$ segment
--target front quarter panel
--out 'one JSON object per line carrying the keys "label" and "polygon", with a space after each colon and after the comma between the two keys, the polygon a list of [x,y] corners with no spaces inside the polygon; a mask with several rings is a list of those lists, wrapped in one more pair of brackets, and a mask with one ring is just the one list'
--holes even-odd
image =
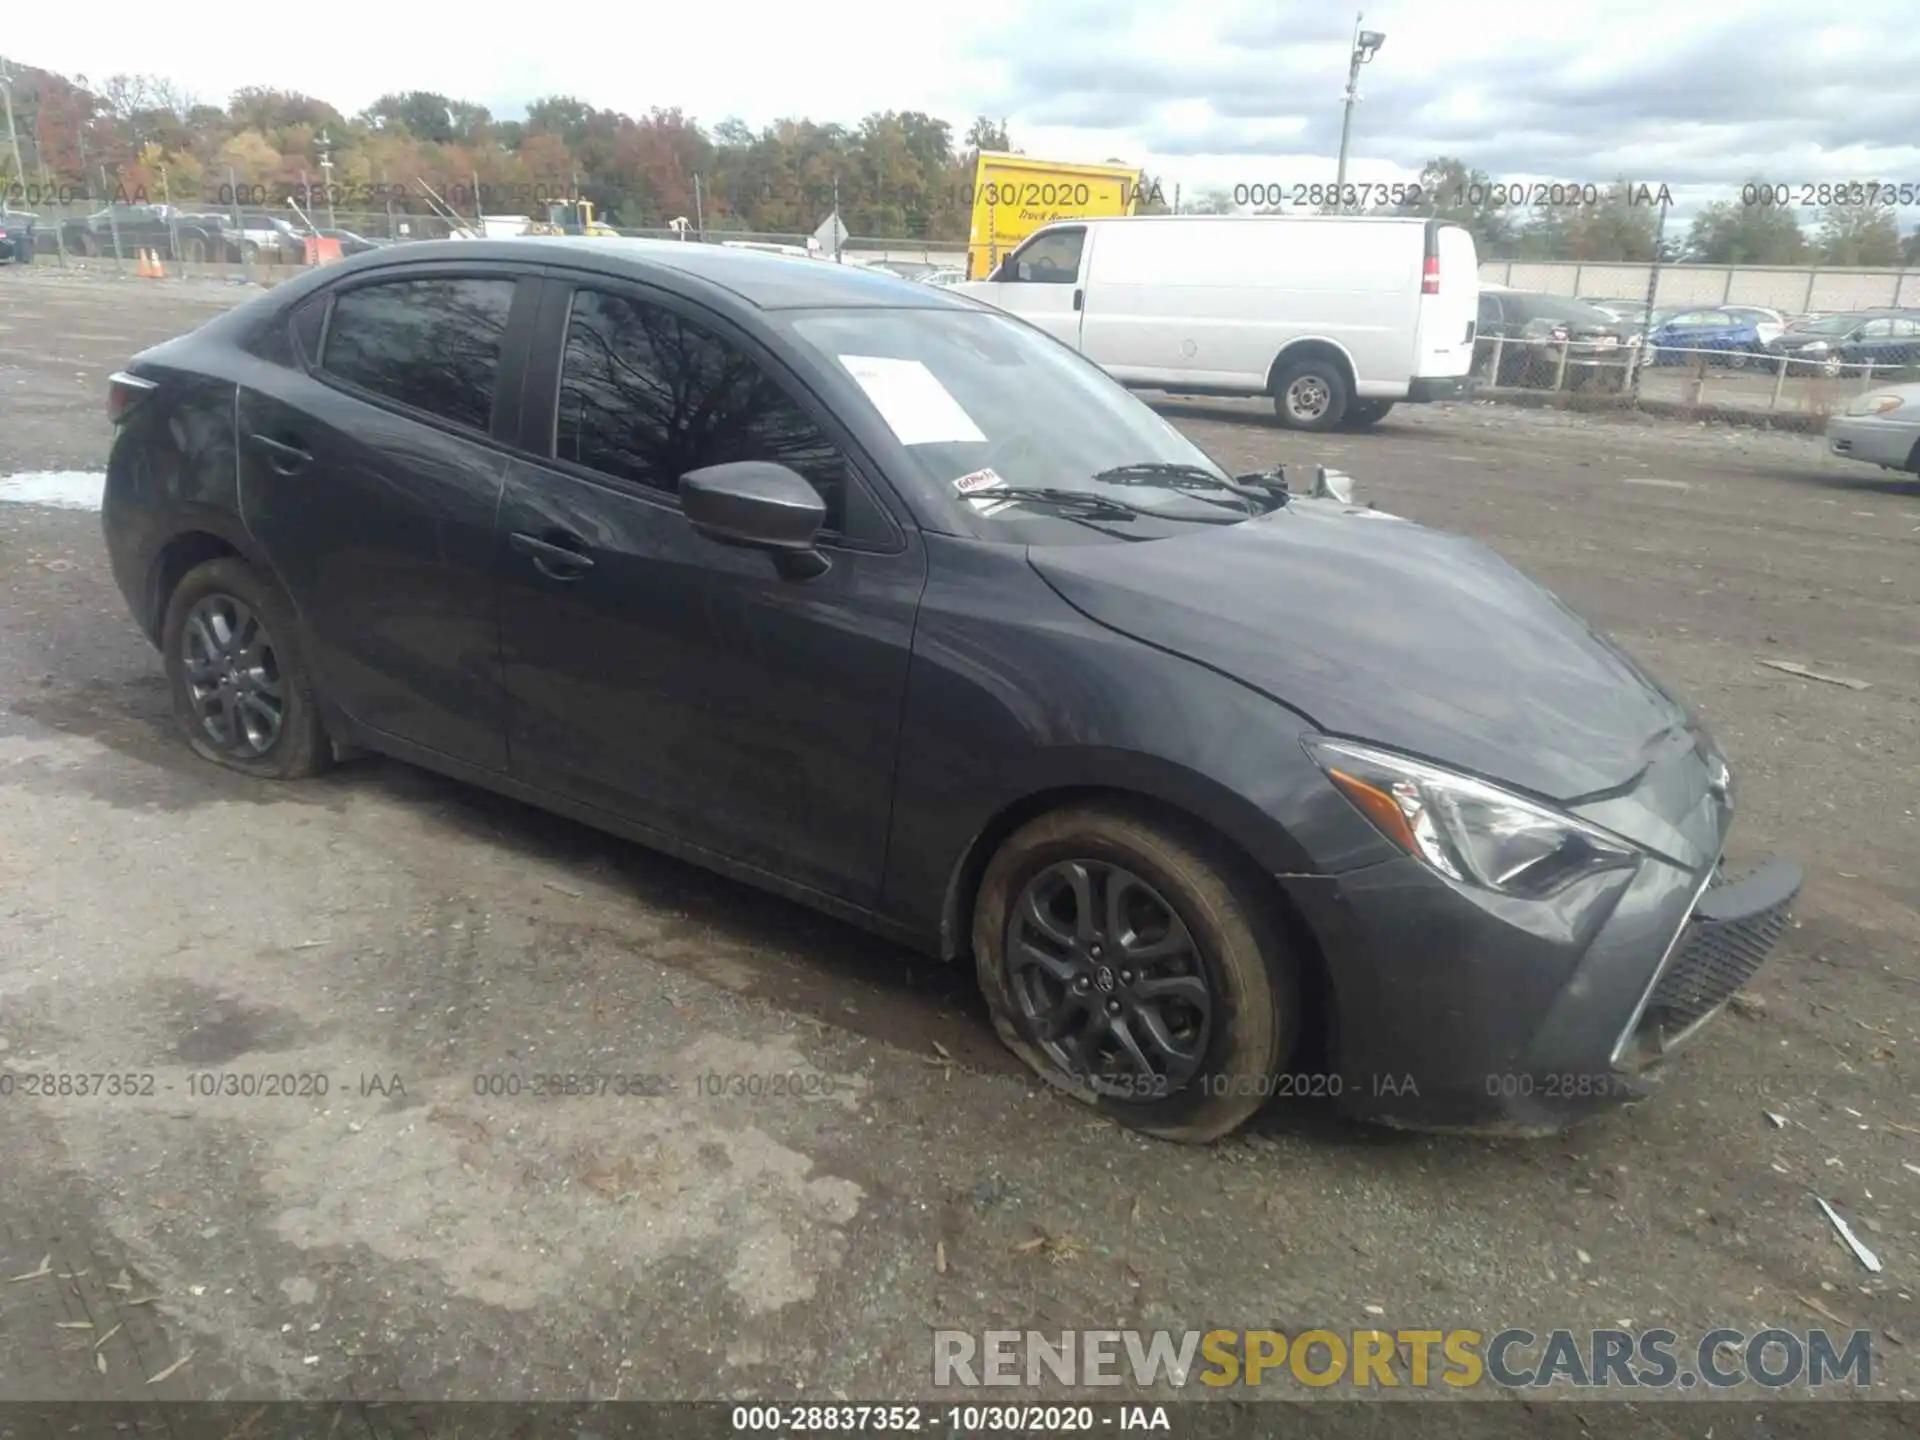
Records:
{"label": "front quarter panel", "polygon": [[1297,714],[1213,670],[1106,629],[1065,604],[1028,565],[1021,547],[928,534],[930,579],[921,601],[904,714],[883,908],[951,956],[964,947],[968,918],[953,907],[999,816],[1036,798],[1097,788],[1131,794],[1180,809],[1228,839],[1269,875],[1334,873],[1396,854],[1320,774],[1298,741],[1310,728]]}

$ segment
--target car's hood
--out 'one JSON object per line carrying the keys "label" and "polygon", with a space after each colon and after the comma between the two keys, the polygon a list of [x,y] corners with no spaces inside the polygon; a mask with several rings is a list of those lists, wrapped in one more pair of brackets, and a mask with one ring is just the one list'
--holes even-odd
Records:
{"label": "car's hood", "polygon": [[1469,539],[1338,502],[1297,499],[1268,517],[1148,543],[1035,547],[1029,562],[1066,601],[1105,626],[1223,672],[1291,708],[1323,731],[1375,742],[1564,802],[1626,784],[1642,772],[1660,742],[1687,719],[1683,705],[1608,639],[1489,549]]}

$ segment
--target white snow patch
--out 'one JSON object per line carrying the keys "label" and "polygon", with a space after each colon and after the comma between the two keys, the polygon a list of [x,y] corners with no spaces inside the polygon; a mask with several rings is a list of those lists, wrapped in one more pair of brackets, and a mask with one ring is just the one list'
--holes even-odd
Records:
{"label": "white snow patch", "polygon": [[72,471],[42,471],[0,476],[0,502],[24,503],[56,508],[98,511],[101,507],[105,480],[105,473]]}

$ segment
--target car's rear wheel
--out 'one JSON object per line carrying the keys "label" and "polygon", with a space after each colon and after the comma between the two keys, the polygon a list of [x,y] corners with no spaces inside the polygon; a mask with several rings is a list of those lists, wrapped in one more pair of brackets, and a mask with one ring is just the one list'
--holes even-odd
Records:
{"label": "car's rear wheel", "polygon": [[1347,409],[1344,422],[1349,428],[1363,428],[1376,424],[1390,412],[1395,402],[1388,400],[1378,400],[1356,399]]}
{"label": "car's rear wheel", "polygon": [[1284,367],[1274,383],[1274,403],[1277,417],[1286,428],[1318,432],[1330,430],[1338,426],[1350,403],[1350,391],[1340,367],[1330,360],[1315,357],[1294,362]]}
{"label": "car's rear wheel", "polygon": [[183,239],[181,247],[181,258],[185,263],[198,264],[204,263],[208,257],[208,247],[205,239],[197,236],[190,236]]}
{"label": "car's rear wheel", "polygon": [[1009,837],[987,866],[975,906],[972,938],[980,981],[1002,1041],[1044,1080],[1126,1126],[1169,1140],[1203,1144],[1231,1132],[1261,1106],[1297,1032],[1299,988],[1294,958],[1270,909],[1234,857],[1200,834],[1116,809],[1079,807],[1044,814]]}
{"label": "car's rear wheel", "polygon": [[162,649],[177,719],[191,747],[203,758],[249,775],[277,779],[301,778],[325,769],[331,755],[291,607],[274,584],[237,558],[219,558],[195,567],[177,584],[169,601],[162,633]]}

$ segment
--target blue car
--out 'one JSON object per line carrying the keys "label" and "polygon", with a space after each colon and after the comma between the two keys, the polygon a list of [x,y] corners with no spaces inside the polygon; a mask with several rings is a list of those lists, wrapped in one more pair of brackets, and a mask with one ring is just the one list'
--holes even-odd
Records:
{"label": "blue car", "polygon": [[1648,364],[1687,364],[1703,357],[1711,364],[1740,368],[1764,353],[1786,328],[1785,317],[1778,311],[1756,307],[1711,307],[1674,313],[1653,328],[1649,336]]}

